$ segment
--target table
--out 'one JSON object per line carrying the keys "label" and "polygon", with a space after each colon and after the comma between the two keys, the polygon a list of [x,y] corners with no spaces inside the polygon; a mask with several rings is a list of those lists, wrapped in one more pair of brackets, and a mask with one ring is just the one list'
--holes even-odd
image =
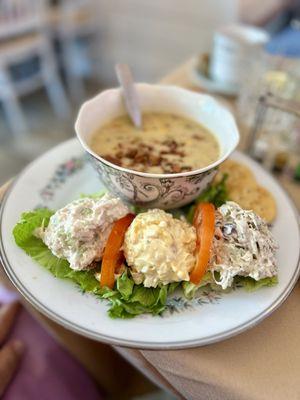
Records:
{"label": "table", "polygon": [[[126,366],[117,353],[126,359],[157,385],[167,390],[179,399],[204,400],[280,400],[284,399],[295,400],[300,398],[300,383],[299,379],[300,363],[300,284],[299,282],[285,303],[267,319],[252,329],[238,336],[216,344],[192,349],[168,351],[149,351],[107,346],[82,337],[63,328],[34,310],[24,301],[25,305],[40,321],[88,370],[91,374],[108,392],[112,398],[129,398],[134,394],[152,388],[141,375]],[[177,84],[191,88],[186,72],[189,64],[187,63],[162,80],[163,83]],[[292,197],[300,210],[300,190],[296,185],[289,188]],[[126,372],[122,380],[117,371],[121,370]],[[235,107],[231,99],[228,106]],[[3,187],[0,191],[2,195],[7,187]]]}

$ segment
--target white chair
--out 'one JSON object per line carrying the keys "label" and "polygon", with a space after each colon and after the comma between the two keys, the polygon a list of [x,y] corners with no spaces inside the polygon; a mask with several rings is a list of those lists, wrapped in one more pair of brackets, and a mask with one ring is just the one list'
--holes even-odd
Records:
{"label": "white chair", "polygon": [[[61,46],[62,52],[62,66],[66,75],[66,82],[72,99],[77,103],[81,102],[85,95],[84,78],[95,74],[93,68],[97,66],[98,52],[95,52],[95,44],[97,43],[98,31],[98,27],[96,21],[95,6],[95,2],[90,0],[60,0],[60,6],[56,9],[55,28],[53,23],[52,27]],[[85,38],[85,46],[80,48],[77,41],[81,38]]]}
{"label": "white chair", "polygon": [[[56,114],[60,118],[69,118],[71,110],[58,74],[56,61],[52,46],[47,34],[46,24],[47,8],[46,0],[0,0],[0,100],[3,104],[4,109],[10,126],[15,135],[28,130],[26,120],[21,107],[19,99],[22,95],[27,94],[43,86],[45,87],[52,106]],[[37,57],[39,61],[39,67],[37,71],[19,80],[14,79],[11,73],[11,67],[21,64],[29,60],[34,57]]]}

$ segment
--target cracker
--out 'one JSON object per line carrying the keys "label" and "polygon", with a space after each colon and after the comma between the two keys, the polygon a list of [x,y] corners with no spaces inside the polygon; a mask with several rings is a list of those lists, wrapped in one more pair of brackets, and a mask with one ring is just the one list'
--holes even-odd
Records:
{"label": "cracker", "polygon": [[244,209],[253,211],[269,223],[275,219],[276,215],[276,203],[274,198],[270,192],[257,184],[255,177],[251,170],[244,165],[236,161],[228,159],[221,164],[219,170],[214,182],[219,182],[225,173],[228,175],[226,183],[229,199],[237,203]]}
{"label": "cracker", "polygon": [[268,190],[263,187],[258,185],[254,186],[247,186],[239,187],[232,188],[229,192],[229,198],[233,201],[240,205],[243,209],[255,211],[254,212],[269,223],[271,223],[275,219],[276,215],[276,203],[274,198]]}
{"label": "cracker", "polygon": [[219,182],[222,178],[225,172],[228,176],[226,183],[229,191],[234,188],[247,187],[252,186],[256,186],[256,181],[254,176],[252,172],[249,168],[244,165],[230,159],[225,161],[220,165],[218,174],[215,179],[215,182]]}

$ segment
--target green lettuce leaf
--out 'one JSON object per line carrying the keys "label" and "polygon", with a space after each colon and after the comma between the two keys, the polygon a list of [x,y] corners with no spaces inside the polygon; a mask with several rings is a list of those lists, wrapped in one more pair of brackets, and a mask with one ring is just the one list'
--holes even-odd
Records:
{"label": "green lettuce leaf", "polygon": [[182,208],[182,212],[183,211],[188,222],[192,223],[196,205],[202,202],[209,202],[214,204],[216,208],[220,207],[223,204],[228,200],[229,200],[228,195],[228,190],[226,185],[227,175],[228,174],[224,174],[222,178],[218,183],[210,185],[203,193],[199,195],[193,203],[186,206]]}
{"label": "green lettuce leaf", "polygon": [[[220,285],[216,284],[210,271],[208,271],[204,276],[198,286],[190,282],[183,282],[182,285],[183,293],[186,298],[190,300],[194,298],[198,290],[208,287],[213,290],[225,293],[228,293],[235,289],[235,288],[242,287],[247,291],[252,292],[257,290],[263,287],[272,287],[278,283],[278,277],[274,276],[269,278],[265,278],[257,281],[252,278],[239,276],[234,277],[234,281],[232,287],[228,288],[224,290]],[[217,281],[219,276],[216,276]],[[215,275],[217,274],[215,271]]]}
{"label": "green lettuce leaf", "polygon": [[99,199],[104,196],[107,192],[107,190],[103,189],[105,190],[102,190],[98,192],[90,194],[86,194],[84,193],[80,194],[80,198],[84,198]]}
{"label": "green lettuce leaf", "polygon": [[244,287],[247,291],[252,292],[257,290],[261,288],[262,287],[270,287],[275,286],[278,282],[278,276],[269,277],[261,279],[257,281],[253,278],[249,277],[236,276],[234,279],[234,283],[236,286],[240,286]]}
{"label": "green lettuce leaf", "polygon": [[34,245],[34,240],[31,244],[31,242],[34,238],[33,233],[35,229],[43,226],[47,226],[49,223],[50,217],[55,213],[48,209],[42,208],[31,212],[26,212],[21,215],[21,219],[13,229],[13,234],[17,245],[21,247],[25,245],[25,252],[28,245],[29,248]]}
{"label": "green lettuce leaf", "polygon": [[147,288],[142,285],[135,285],[130,301],[140,303],[141,305],[146,307],[150,307],[154,305],[158,299],[160,288]]}
{"label": "green lettuce leaf", "polygon": [[117,280],[117,289],[118,291],[121,295],[124,300],[128,300],[131,296],[133,292],[134,285],[134,281],[128,277],[127,273],[123,273]]}
{"label": "green lettuce leaf", "polygon": [[136,205],[131,205],[130,207],[132,212],[137,215],[144,212],[147,212],[148,209],[144,207]]}
{"label": "green lettuce leaf", "polygon": [[178,287],[180,286],[180,282],[172,282],[174,283],[170,283],[168,286],[168,294],[173,294]]}
{"label": "green lettuce leaf", "polygon": [[111,296],[107,297],[111,304],[108,313],[111,318],[133,318],[134,316],[146,313],[150,313],[154,315],[160,314],[165,310],[169,289],[174,290],[175,286],[170,287],[170,285],[164,285],[154,288],[145,288],[142,284],[138,285],[135,284],[131,276],[130,277],[126,270],[117,280],[116,286],[117,290],[113,291]]}
{"label": "green lettuce leaf", "polygon": [[196,285],[194,283],[187,281],[182,282],[182,287],[184,295],[187,299],[192,299],[194,298],[197,291],[201,288],[205,287],[214,283],[214,281],[211,272],[208,271],[204,276],[201,281],[198,285]]}
{"label": "green lettuce leaf", "polygon": [[225,173],[219,183],[213,184],[201,194],[200,194],[196,200],[196,204],[203,202],[210,202],[214,204],[216,208],[220,207],[223,204],[228,200],[228,192],[226,184],[226,181],[228,177],[227,173],[226,175]]}

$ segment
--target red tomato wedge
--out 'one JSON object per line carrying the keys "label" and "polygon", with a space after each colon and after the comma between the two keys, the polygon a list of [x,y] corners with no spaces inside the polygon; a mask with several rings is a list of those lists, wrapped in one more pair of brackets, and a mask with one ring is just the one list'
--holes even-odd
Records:
{"label": "red tomato wedge", "polygon": [[122,254],[120,249],[124,241],[124,238],[126,231],[135,217],[135,215],[131,214],[127,214],[126,216],[116,221],[113,226],[112,230],[107,241],[102,260],[100,286],[103,287],[105,286],[113,289],[115,280],[114,277],[115,272],[120,266],[120,261],[122,258]]}
{"label": "red tomato wedge", "polygon": [[190,277],[190,281],[195,284],[199,284],[202,278],[206,272],[210,257],[210,253],[212,245],[214,235],[215,227],[215,208],[213,204],[209,203],[200,203],[197,207],[194,215],[193,224],[196,228],[197,240],[197,259],[195,267],[192,271]]}

